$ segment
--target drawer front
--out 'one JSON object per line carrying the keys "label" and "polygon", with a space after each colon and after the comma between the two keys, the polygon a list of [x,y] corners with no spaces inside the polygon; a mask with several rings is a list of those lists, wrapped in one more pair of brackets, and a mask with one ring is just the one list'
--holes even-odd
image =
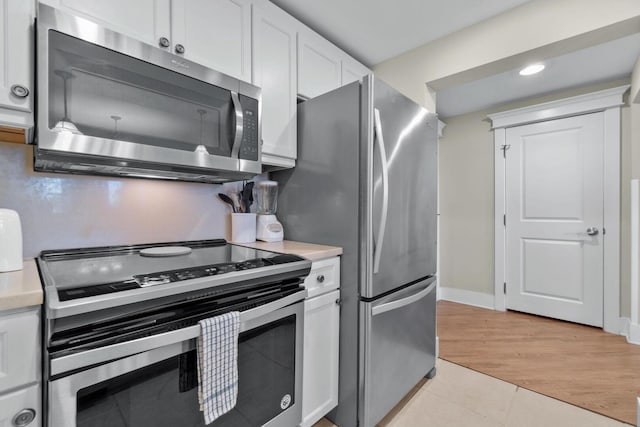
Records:
{"label": "drawer front", "polygon": [[32,310],[3,315],[0,311],[0,393],[37,381],[39,377],[38,373],[40,365],[39,320],[39,311]]}
{"label": "drawer front", "polygon": [[313,262],[311,271],[309,275],[305,280],[304,284],[308,292],[308,298],[311,298],[339,288],[340,286],[340,258],[338,257],[330,258]]}
{"label": "drawer front", "polygon": [[[38,384],[6,394],[0,394],[0,427],[12,427],[15,425],[14,421],[25,423],[29,427],[41,427],[42,414],[40,400],[41,392]],[[33,421],[28,422],[29,418]]]}

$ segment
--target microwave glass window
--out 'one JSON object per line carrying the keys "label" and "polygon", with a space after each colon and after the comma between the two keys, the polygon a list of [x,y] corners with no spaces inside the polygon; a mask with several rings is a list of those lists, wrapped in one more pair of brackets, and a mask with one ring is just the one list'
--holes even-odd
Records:
{"label": "microwave glass window", "polygon": [[48,78],[49,82],[49,128],[53,130],[63,129],[83,135],[187,151],[207,150],[208,154],[230,156],[234,135],[234,111],[230,92],[215,86],[149,63],[55,31],[49,30],[50,45]]}
{"label": "microwave glass window", "polygon": [[[185,353],[88,387],[79,391],[77,397],[77,427],[200,427],[205,425],[203,414],[199,410],[197,391],[197,367],[196,350]],[[252,427],[265,424],[295,403],[295,354],[296,316],[292,315],[241,334],[239,338],[238,357],[239,382],[237,404],[232,410],[208,425],[212,427]]]}

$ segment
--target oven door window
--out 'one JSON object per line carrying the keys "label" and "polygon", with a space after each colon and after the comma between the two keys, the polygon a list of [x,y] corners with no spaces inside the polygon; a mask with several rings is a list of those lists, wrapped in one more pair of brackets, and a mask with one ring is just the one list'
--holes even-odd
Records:
{"label": "oven door window", "polygon": [[[79,390],[77,397],[77,427],[189,427],[204,426],[204,418],[198,404],[196,354],[194,350],[146,367]],[[239,338],[238,364],[239,374],[238,397],[235,408],[208,426],[217,427],[253,427],[263,425],[294,404],[295,388],[295,358],[296,316],[292,315],[241,334]]]}
{"label": "oven door window", "polygon": [[55,31],[49,30],[49,53],[48,86],[49,104],[48,127],[55,132],[77,133],[88,136],[193,152],[206,150],[209,154],[230,157],[235,129],[233,102],[229,91],[149,63]]}

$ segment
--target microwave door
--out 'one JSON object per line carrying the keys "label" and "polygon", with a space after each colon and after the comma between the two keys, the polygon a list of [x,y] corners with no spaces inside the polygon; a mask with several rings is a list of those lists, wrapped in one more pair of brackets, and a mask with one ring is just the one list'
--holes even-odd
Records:
{"label": "microwave door", "polygon": [[[87,40],[75,25],[64,26],[64,20],[47,25],[47,12],[39,22],[38,41],[38,80],[41,87],[38,103],[38,153],[51,155],[92,156],[79,163],[91,163],[125,168],[142,166],[162,171],[184,168],[199,169],[198,173],[207,174],[213,169],[261,174],[259,151],[259,115],[260,89],[182,59],[178,61],[174,55],[125,37],[104,28]],[[55,10],[56,18],[65,14]]]}

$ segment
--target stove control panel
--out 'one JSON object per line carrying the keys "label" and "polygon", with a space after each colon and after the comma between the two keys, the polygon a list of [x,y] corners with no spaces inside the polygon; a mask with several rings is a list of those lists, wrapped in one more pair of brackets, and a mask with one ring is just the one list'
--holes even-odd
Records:
{"label": "stove control panel", "polygon": [[278,264],[267,259],[260,258],[234,263],[225,263],[201,266],[189,268],[165,271],[147,274],[135,275],[132,279],[121,282],[95,285],[83,287],[62,289],[58,290],[58,296],[60,301],[65,301],[96,296],[111,293],[168,284],[175,282],[199,278],[269,266]]}

